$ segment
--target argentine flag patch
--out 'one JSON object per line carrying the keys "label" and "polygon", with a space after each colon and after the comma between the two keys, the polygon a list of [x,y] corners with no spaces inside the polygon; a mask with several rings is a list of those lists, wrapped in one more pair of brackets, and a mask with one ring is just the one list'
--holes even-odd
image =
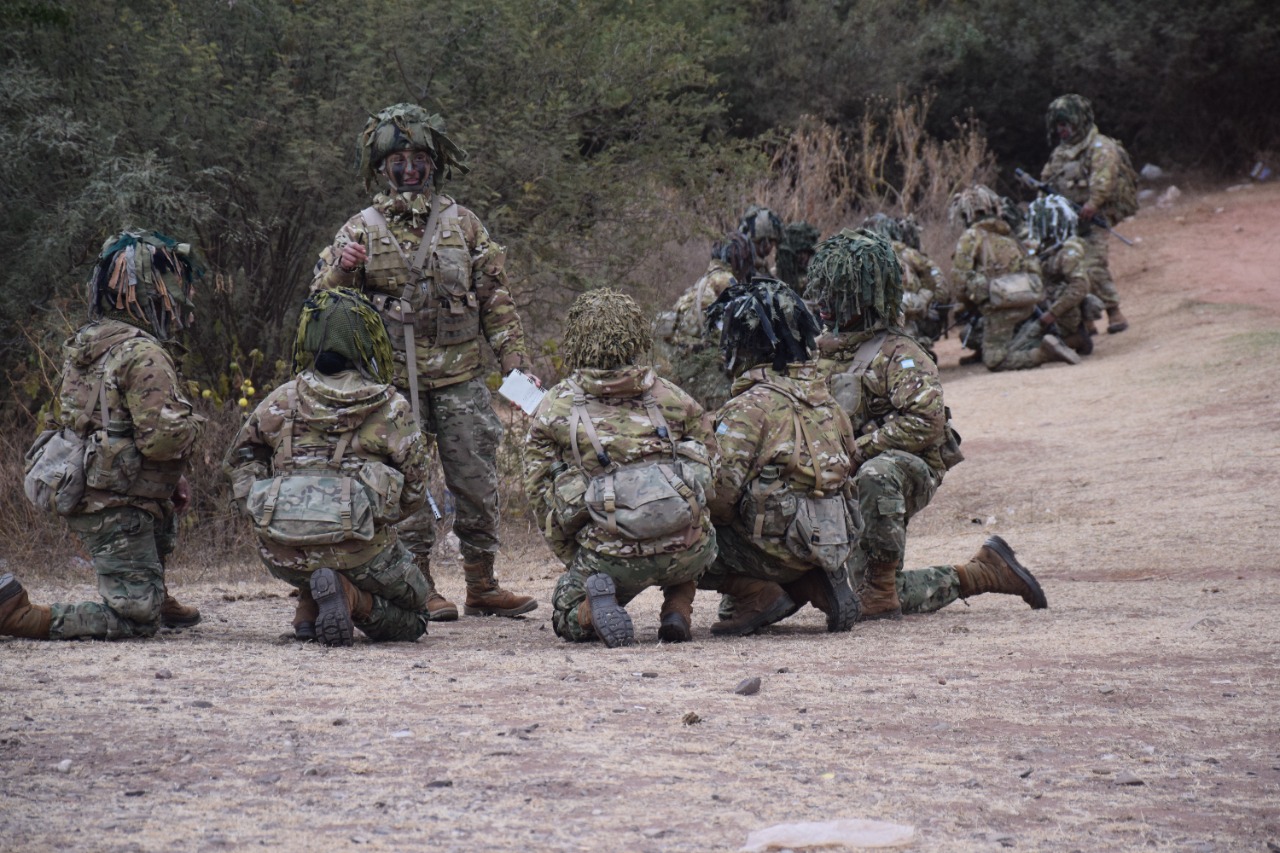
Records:
{"label": "argentine flag patch", "polygon": [[903,368],[912,368],[916,365],[912,358],[904,358],[899,362]]}
{"label": "argentine flag patch", "polygon": [[716,435],[725,435],[728,431],[728,425],[722,422],[717,426],[716,431]]}

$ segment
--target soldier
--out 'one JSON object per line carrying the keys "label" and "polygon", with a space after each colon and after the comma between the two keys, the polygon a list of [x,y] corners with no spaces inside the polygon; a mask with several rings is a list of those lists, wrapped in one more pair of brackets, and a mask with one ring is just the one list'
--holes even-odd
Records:
{"label": "soldier", "polygon": [[272,391],[248,418],[222,461],[240,510],[253,521],[261,558],[271,574],[300,590],[294,625],[295,638],[331,646],[352,645],[354,625],[375,641],[415,641],[427,631],[428,583],[392,526],[424,505],[427,487],[427,444],[407,401],[391,383],[393,364],[392,347],[378,313],[359,291],[342,288],[316,292],[303,305],[294,350],[295,378]]}
{"label": "soldier", "polygon": [[894,218],[882,213],[877,213],[865,219],[862,227],[881,235],[890,241],[899,260],[903,275],[903,327],[917,342],[936,364],[937,358],[932,345],[941,338],[947,326],[947,305],[950,300],[948,283],[943,273],[920,249],[920,229],[913,217]]}
{"label": "soldier", "polygon": [[709,265],[703,276],[680,297],[673,310],[660,315],[655,325],[658,373],[673,381],[692,396],[709,412],[728,399],[730,388],[721,368],[714,330],[708,328],[705,311],[733,283],[750,281],[754,274],[752,247],[746,236],[738,232],[731,232],[713,246]]}
{"label": "soldier", "polygon": [[901,614],[932,612],[956,600],[987,592],[1016,594],[1034,608],[1046,607],[1043,591],[1000,536],[990,537],[974,557],[964,564],[903,571],[907,523],[933,498],[946,470],[960,461],[958,439],[951,427],[936,366],[895,322],[901,302],[901,268],[889,242],[872,232],[846,230],[820,244],[810,267],[806,297],[817,301],[832,331],[818,340],[820,372],[828,376],[833,396],[849,416],[855,433],[854,482],[863,527],[851,557],[854,574],[862,578],[857,588],[862,619],[901,618]]}
{"label": "soldier", "polygon": [[1080,233],[1086,249],[1086,267],[1093,293],[1103,301],[1109,321],[1107,332],[1113,334],[1126,330],[1129,324],[1121,311],[1118,293],[1108,265],[1108,232],[1094,223],[1097,216],[1108,227],[1137,212],[1136,179],[1127,153],[1119,142],[1100,133],[1095,125],[1092,104],[1079,94],[1066,94],[1052,101],[1045,115],[1049,144],[1055,146],[1042,171],[1041,180],[1079,207]]}
{"label": "soldier", "polygon": [[[10,574],[0,575],[0,634],[39,639],[151,637],[162,624],[190,625],[200,621],[198,610],[177,604],[166,592],[164,560],[176,545],[176,518],[189,507],[189,488],[183,473],[204,422],[181,391],[177,367],[165,344],[194,321],[194,279],[199,273],[190,248],[156,231],[125,231],[106,240],[88,284],[89,322],[66,341],[56,420],[46,425],[84,439],[83,491],[66,510],[67,522],[92,557],[102,603],[31,605],[23,586]],[[27,459],[36,464],[54,433],[46,431]]]}
{"label": "soldier", "polygon": [[1046,284],[1047,296],[1036,319],[1046,331],[1059,329],[1064,344],[1071,347],[1081,355],[1089,355],[1093,350],[1090,328],[1090,318],[1085,316],[1090,284],[1087,269],[1087,250],[1083,241],[1076,235],[1077,217],[1072,204],[1063,196],[1051,195],[1035,199],[1031,204],[1028,215],[1031,236],[1034,241]]}
{"label": "soldier", "polygon": [[768,208],[753,204],[746,211],[740,221],[738,230],[750,240],[753,251],[754,267],[758,274],[776,278],[776,270],[772,261],[775,251],[783,239],[783,226],[780,218]]}
{"label": "soldier", "polygon": [[531,507],[553,549],[567,567],[553,592],[553,626],[558,637],[577,642],[600,638],[608,648],[634,643],[634,626],[624,605],[647,587],[660,586],[664,595],[658,637],[666,642],[688,642],[696,581],[716,556],[716,537],[706,509],[705,489],[710,485],[714,462],[709,419],[698,404],[671,382],[659,378],[641,360],[651,346],[649,324],[633,299],[613,289],[598,289],[579,296],[567,314],[563,348],[571,375],[548,392],[537,411],[526,439],[525,487]]}
{"label": "soldier", "polygon": [[[408,396],[424,432],[435,434],[446,485],[457,501],[453,529],[459,538],[466,581],[466,615],[518,616],[538,607],[535,599],[501,589],[494,572],[499,522],[496,452],[503,433],[482,375],[482,338],[494,350],[503,372],[529,369],[521,321],[505,283],[505,250],[492,240],[477,216],[438,190],[454,169],[465,174],[464,153],[446,136],[443,119],[412,104],[396,104],[371,117],[358,141],[365,187],[381,184],[386,188],[374,196],[372,205],[348,220],[321,255],[311,288],[356,287],[367,294],[385,321],[395,354],[394,385]],[[457,607],[438,592],[430,573],[430,553],[436,536],[433,515],[424,510],[402,523],[400,533],[428,584],[430,618],[443,621],[457,619]]]}
{"label": "soldier", "polygon": [[846,631],[859,615],[846,567],[854,525],[847,502],[853,500],[849,480],[853,471],[854,439],[848,417],[833,399],[813,359],[820,326],[792,288],[779,281],[758,278],[751,285],[734,288],[723,297],[721,351],[735,394],[717,413],[715,432],[721,459],[710,507],[721,554],[698,585],[730,595],[732,612],[712,626],[712,634],[747,635],[790,614],[808,601],[826,614],[828,631]]}
{"label": "soldier", "polygon": [[966,299],[980,310],[983,323],[982,342],[982,359],[988,370],[997,371],[1035,368],[1046,362],[1059,360],[1076,365],[1081,361],[1077,353],[1031,318],[1044,294],[1038,261],[1013,234],[1007,222],[1001,218],[1001,198],[985,186],[977,185],[955,194],[951,200],[949,216],[953,224],[963,224],[968,229],[959,237],[953,257],[953,273],[956,286],[964,288]]}
{"label": "soldier", "polygon": [[820,237],[818,229],[803,220],[786,224],[783,234],[783,238],[777,250],[777,278],[788,284],[798,294],[804,291],[804,277],[813,254],[814,248]]}

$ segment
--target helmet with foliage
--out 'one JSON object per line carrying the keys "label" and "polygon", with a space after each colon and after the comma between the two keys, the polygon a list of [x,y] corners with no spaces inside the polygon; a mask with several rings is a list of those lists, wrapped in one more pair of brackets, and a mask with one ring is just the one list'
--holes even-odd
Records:
{"label": "helmet with foliage", "polygon": [[720,348],[725,371],[731,376],[736,376],[757,365],[770,363],[775,371],[784,372],[788,364],[810,361],[820,329],[820,324],[793,289],[783,281],[759,276],[748,285],[737,285],[725,291],[719,299],[721,330]]}
{"label": "helmet with foliage", "polygon": [[799,221],[786,224],[783,239],[777,250],[777,276],[798,291],[803,287],[803,280],[816,245],[821,235],[817,228],[804,221]]}
{"label": "helmet with foliage", "polygon": [[326,375],[354,369],[367,379],[385,384],[391,382],[393,367],[392,347],[382,319],[375,308],[361,292],[353,289],[339,288],[314,292],[302,307],[293,353],[293,365],[295,374],[310,367]]}
{"label": "helmet with foliage", "polygon": [[204,275],[191,246],[177,241],[158,231],[142,230],[127,230],[106,239],[88,283],[89,318],[96,320],[108,316],[148,329],[160,340],[165,340],[193,324],[195,279]]}
{"label": "helmet with foliage", "polygon": [[1055,99],[1050,103],[1045,116],[1046,128],[1050,145],[1055,145],[1060,140],[1055,128],[1060,122],[1071,125],[1072,132],[1066,141],[1073,144],[1084,138],[1095,122],[1093,109],[1090,101],[1080,94],[1066,94]]}
{"label": "helmet with foliage", "polygon": [[918,250],[920,246],[920,228],[914,216],[892,217],[880,211],[866,218],[862,224],[862,228],[880,235],[891,241],[898,242]]}
{"label": "helmet with foliage", "polygon": [[783,228],[781,220],[777,215],[767,208],[756,205],[751,205],[744,214],[739,225],[739,231],[748,237],[753,242],[768,239],[776,243],[781,241],[783,234]]}
{"label": "helmet with foliage", "polygon": [[566,364],[571,370],[584,369],[612,370],[636,364],[639,358],[650,350],[652,344],[651,323],[636,301],[622,292],[609,288],[600,288],[585,292],[576,298],[569,310],[565,325],[563,343]]}
{"label": "helmet with foliage", "polygon": [[713,258],[721,261],[727,265],[737,281],[742,282],[749,281],[755,273],[754,266],[754,258],[750,242],[746,236],[740,232],[731,232],[726,234],[724,240],[713,245],[711,254]]}
{"label": "helmet with foliage", "polygon": [[984,219],[999,217],[1002,211],[1002,200],[996,193],[984,185],[976,184],[954,194],[948,207],[948,219],[954,225],[969,226]]}
{"label": "helmet with foliage", "polygon": [[379,182],[379,171],[388,155],[398,151],[426,151],[430,155],[434,168],[431,179],[438,190],[455,169],[461,174],[466,174],[470,169],[465,165],[466,153],[448,138],[444,119],[438,114],[431,114],[417,104],[399,103],[384,109],[369,118],[357,141],[360,173],[368,189]]}
{"label": "helmet with foliage", "polygon": [[1048,195],[1034,200],[1029,206],[1028,217],[1031,235],[1043,246],[1056,246],[1076,235],[1078,226],[1078,216],[1070,201],[1061,195]]}
{"label": "helmet with foliage", "polygon": [[1006,196],[1002,196],[1000,218],[1004,220],[1016,234],[1023,227],[1025,218],[1022,210],[1016,201],[1010,197]]}
{"label": "helmet with foliage", "polygon": [[868,329],[880,322],[892,323],[900,313],[903,291],[901,265],[891,243],[879,234],[860,228],[846,229],[820,243],[808,270],[805,297],[818,303],[840,330]]}

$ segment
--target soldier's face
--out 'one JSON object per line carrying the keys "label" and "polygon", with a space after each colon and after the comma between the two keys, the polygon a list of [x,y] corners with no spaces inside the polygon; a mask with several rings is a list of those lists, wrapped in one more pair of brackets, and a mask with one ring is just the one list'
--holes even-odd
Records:
{"label": "soldier's face", "polygon": [[757,258],[762,258],[767,257],[775,249],[775,241],[770,238],[759,238],[754,241],[754,246]]}
{"label": "soldier's face", "polygon": [[1074,127],[1070,122],[1060,119],[1055,122],[1055,130],[1060,140],[1069,140],[1075,133]]}
{"label": "soldier's face", "polygon": [[383,164],[383,172],[392,188],[398,192],[421,192],[426,186],[432,174],[433,164],[428,153],[424,151],[398,151],[387,156]]}

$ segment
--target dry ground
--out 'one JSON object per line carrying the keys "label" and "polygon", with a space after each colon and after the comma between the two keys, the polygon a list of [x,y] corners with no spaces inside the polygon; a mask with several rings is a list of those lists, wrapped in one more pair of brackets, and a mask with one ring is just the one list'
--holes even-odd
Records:
{"label": "dry ground", "polygon": [[[1277,850],[1280,843],[1280,630],[1276,626],[1280,399],[1273,376],[1280,357],[1280,185],[1192,197],[1170,210],[1145,210],[1123,229],[1142,243],[1112,252],[1132,330],[1102,339],[1086,363],[1001,376],[958,365],[955,340],[942,346],[945,386],[969,455],[913,525],[908,564],[963,561],[993,531],[1006,536],[1043,581],[1052,608],[1033,613],[1014,598],[988,595],[898,624],[857,626],[851,634],[828,636],[809,609],[764,637],[711,639],[714,597],[699,599],[693,645],[656,646],[657,596],[651,591],[633,606],[643,644],[623,651],[563,644],[550,631],[548,601],[557,566],[536,543],[506,552],[499,569],[511,587],[537,593],[544,604],[530,619],[439,624],[417,645],[328,650],[280,639],[292,609],[275,582],[180,587],[205,613],[204,625],[147,642],[47,644],[0,640],[0,848],[7,850],[445,849],[706,851],[738,849],[749,831],[783,821],[862,817],[914,825],[920,851]],[[83,569],[60,584],[35,587],[40,600],[91,595]],[[745,676],[762,677],[758,695],[736,696],[732,688]],[[459,572],[444,569],[446,592],[460,593]]]}

